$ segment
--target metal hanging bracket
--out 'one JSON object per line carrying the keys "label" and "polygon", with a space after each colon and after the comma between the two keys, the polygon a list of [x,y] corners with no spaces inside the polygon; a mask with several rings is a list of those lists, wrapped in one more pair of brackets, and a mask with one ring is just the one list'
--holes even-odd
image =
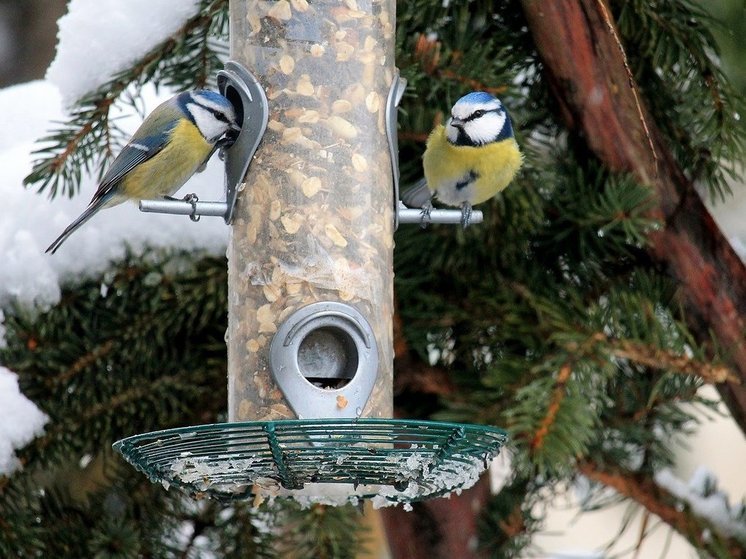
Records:
{"label": "metal hanging bracket", "polygon": [[[400,201],[398,201],[398,209],[397,211],[399,223],[412,224],[418,224],[424,227],[430,224],[438,224],[463,225],[463,214],[461,209],[432,209],[428,210],[417,208],[409,208]],[[483,222],[483,214],[481,210],[473,209],[468,221],[468,225],[476,224]]]}
{"label": "metal hanging bracket", "polygon": [[227,61],[225,69],[218,72],[217,79],[219,91],[237,107],[239,120],[242,124],[240,133],[235,143],[225,151],[226,185],[226,196],[227,210],[225,216],[226,224],[231,223],[239,186],[244,179],[256,151],[266,130],[269,114],[269,103],[263,88],[254,75],[241,65],[233,61]]}
{"label": "metal hanging bracket", "polygon": [[224,218],[227,225],[231,223],[239,186],[243,181],[267,127],[269,112],[269,104],[264,90],[254,75],[236,61],[228,61],[223,70],[218,71],[217,78],[219,92],[231,102],[236,110],[238,120],[241,124],[241,130],[233,145],[221,150],[221,156],[225,164],[225,201],[200,201],[195,194],[189,194],[182,200],[169,199],[159,200],[141,200],[139,207],[142,212],[188,215],[193,221],[198,221],[201,216],[219,216]]}
{"label": "metal hanging bracket", "polygon": [[399,182],[400,176],[398,158],[398,135],[397,131],[398,115],[398,107],[406,88],[407,81],[400,76],[398,69],[395,69],[395,71],[387,99],[385,121],[392,168],[393,186],[393,200],[394,230],[398,229],[399,219]]}

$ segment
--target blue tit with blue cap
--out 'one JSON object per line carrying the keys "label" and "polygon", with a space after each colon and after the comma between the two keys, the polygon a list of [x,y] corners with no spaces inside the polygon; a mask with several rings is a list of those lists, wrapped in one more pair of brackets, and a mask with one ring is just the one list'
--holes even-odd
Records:
{"label": "blue tit with blue cap", "polygon": [[181,93],[162,103],[149,114],[113,162],[103,178],[85,211],[47,248],[46,252],[54,253],[68,237],[101,209],[113,207],[127,200],[169,198],[196,172],[203,170],[212,154],[220,147],[226,147],[234,142],[240,130],[234,107],[227,98],[211,90],[197,90]]}
{"label": "blue tit with blue cap", "polygon": [[429,135],[423,157],[424,179],[402,195],[402,200],[408,207],[421,207],[426,215],[431,210],[433,198],[447,205],[461,207],[462,213],[461,223],[464,227],[468,225],[473,206],[490,199],[509,185],[522,165],[522,155],[514,136],[511,120],[506,109],[499,99],[486,92],[472,92],[460,98],[452,107],[451,115],[446,124],[437,126]]}

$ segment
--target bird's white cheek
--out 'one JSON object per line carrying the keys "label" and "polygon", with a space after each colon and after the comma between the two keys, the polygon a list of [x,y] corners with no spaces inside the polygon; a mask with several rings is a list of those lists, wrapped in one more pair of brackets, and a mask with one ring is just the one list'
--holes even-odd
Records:
{"label": "bird's white cheek", "polygon": [[227,131],[227,124],[218,120],[208,111],[196,104],[189,104],[188,108],[194,118],[196,124],[205,139],[211,142],[215,141]]}
{"label": "bird's white cheek", "polygon": [[481,144],[485,144],[494,141],[499,134],[505,123],[505,118],[504,114],[490,113],[486,115],[468,122],[465,127],[465,131],[469,138],[476,143]]}
{"label": "bird's white cheek", "polygon": [[451,121],[449,120],[446,126],[446,132],[448,139],[451,143],[456,143],[459,134],[459,130],[451,124]]}

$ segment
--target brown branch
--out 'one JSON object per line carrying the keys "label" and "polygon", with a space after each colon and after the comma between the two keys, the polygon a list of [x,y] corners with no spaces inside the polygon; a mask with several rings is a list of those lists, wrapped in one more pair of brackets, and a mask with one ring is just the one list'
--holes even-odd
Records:
{"label": "brown branch", "polygon": [[523,508],[523,503],[518,503],[505,518],[498,521],[498,525],[508,538],[512,539],[526,532],[527,530]]}
{"label": "brown branch", "polygon": [[93,130],[95,122],[99,119],[103,119],[107,118],[110,106],[113,102],[113,98],[107,98],[96,104],[96,109],[92,114],[90,120],[77,131],[67,143],[61,153],[54,157],[49,165],[52,172],[56,174],[73,152],[75,152],[79,143]]}
{"label": "brown branch", "polygon": [[393,323],[395,370],[394,379],[394,394],[400,394],[404,391],[424,394],[445,395],[454,393],[455,387],[447,370],[437,367],[430,366],[424,363],[411,351],[403,333],[403,328],[400,315],[395,311]]}
{"label": "brown branch", "polygon": [[55,377],[50,377],[45,380],[46,386],[51,386],[63,383],[77,375],[85,369],[110,352],[114,346],[114,341],[110,339],[98,345],[93,349],[80,357],[67,369]]}
{"label": "brown branch", "polygon": [[596,345],[603,344],[604,351],[603,358],[610,356],[628,360],[636,364],[655,369],[664,369],[673,373],[697,376],[706,383],[715,384],[730,382],[738,384],[740,380],[730,368],[722,364],[702,361],[680,354],[634,340],[609,337],[603,333],[597,331],[582,344],[574,343],[568,343],[566,347],[567,351],[574,355],[581,355],[586,356],[597,352]]}
{"label": "brown branch", "polygon": [[533,438],[530,444],[531,452],[536,452],[543,446],[544,440],[555,421],[561,405],[566,393],[566,386],[572,372],[572,368],[568,363],[561,367],[557,376],[555,387],[553,391],[552,397],[545,416],[539,428]]}
{"label": "brown branch", "polygon": [[[605,471],[593,462],[586,460],[578,463],[578,471],[589,479],[614,489],[621,495],[637,502],[651,513],[656,515],[679,533],[698,549],[711,552],[726,550],[732,558],[743,557],[744,547],[736,540],[720,533],[717,528],[709,522],[693,514],[690,510],[683,508],[675,497],[648,477],[637,473],[617,471]],[[719,552],[716,556],[723,556]]]}
{"label": "brown branch", "polygon": [[625,359],[644,366],[657,369],[664,369],[677,373],[699,376],[704,382],[714,384],[729,382],[738,383],[739,379],[727,366],[699,361],[692,358],[629,340],[609,340],[611,346],[611,354],[616,357]]}
{"label": "brown branch", "polygon": [[658,159],[651,135],[643,112],[633,74],[629,66],[626,53],[620,39],[615,27],[612,22],[609,12],[603,0],[596,0],[599,9],[607,29],[613,40],[618,48],[627,76],[630,89],[633,95],[639,120],[644,130],[645,134],[654,162],[654,169],[657,169],[657,163]]}
{"label": "brown branch", "polygon": [[424,132],[422,133],[406,131],[399,131],[398,136],[399,141],[413,141],[413,142],[425,144],[430,133]]}
{"label": "brown branch", "polygon": [[[681,286],[680,292],[690,330],[702,345],[710,344],[713,335],[728,364],[741,383],[727,382],[716,385],[736,422],[746,431],[746,268],[705,208],[692,183],[683,173],[644,104],[640,103],[644,119],[639,119],[634,96],[618,45],[608,31],[598,0],[521,0],[527,22],[542,60],[547,79],[567,127],[586,142],[590,150],[612,171],[632,173],[640,183],[650,185],[655,193],[655,203],[650,216],[666,223],[664,229],[650,233],[648,251]],[[654,144],[655,156],[644,140],[646,135],[645,121]]]}
{"label": "brown branch", "polygon": [[[507,86],[496,86],[487,84],[476,79],[464,76],[448,68],[441,68],[440,48],[441,44],[439,40],[432,40],[423,34],[418,37],[414,52],[414,57],[418,59],[423,70],[427,74],[439,80],[447,80],[456,81],[466,85],[469,89],[479,91],[485,91],[497,96],[507,90]],[[460,53],[455,53],[447,62],[448,65],[461,58]]]}

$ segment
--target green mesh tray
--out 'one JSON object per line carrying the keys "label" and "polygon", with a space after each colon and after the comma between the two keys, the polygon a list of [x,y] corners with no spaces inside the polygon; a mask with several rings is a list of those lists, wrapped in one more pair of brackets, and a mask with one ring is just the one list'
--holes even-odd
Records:
{"label": "green mesh tray", "polygon": [[172,429],[137,435],[116,442],[114,446],[130,463],[149,477],[151,481],[181,488],[194,497],[211,497],[221,500],[244,499],[254,495],[270,498],[281,496],[311,503],[340,504],[366,498],[375,499],[374,505],[410,502],[442,495],[472,486],[508,439],[503,431],[493,427],[437,422],[362,418],[266,421],[225,423]]}

